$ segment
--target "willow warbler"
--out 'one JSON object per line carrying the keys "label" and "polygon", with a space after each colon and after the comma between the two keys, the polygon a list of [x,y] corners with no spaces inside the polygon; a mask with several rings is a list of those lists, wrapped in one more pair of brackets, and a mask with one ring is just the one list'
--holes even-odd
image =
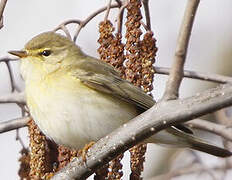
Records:
{"label": "willow warbler", "polygon": [[[27,105],[33,118],[43,133],[57,143],[68,147],[81,149],[86,144],[92,141],[96,141],[114,130],[139,114],[153,106],[155,102],[152,98],[140,89],[129,82],[120,78],[119,73],[112,67],[104,62],[89,56],[83,53],[80,48],[67,38],[54,32],[45,32],[35,37],[28,42],[23,50],[19,51],[10,51],[9,53],[17,56],[21,58],[21,73],[25,81],[25,88]],[[194,136],[191,131],[182,125],[173,126],[154,135],[150,140],[154,143],[174,145],[180,147],[187,147],[217,156],[224,157],[230,156],[231,152],[213,145],[205,141]]]}

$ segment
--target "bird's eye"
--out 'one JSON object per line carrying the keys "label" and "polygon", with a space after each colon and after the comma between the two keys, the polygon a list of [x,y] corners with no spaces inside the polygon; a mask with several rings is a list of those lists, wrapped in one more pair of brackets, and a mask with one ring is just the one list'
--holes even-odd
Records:
{"label": "bird's eye", "polygon": [[51,53],[51,51],[49,50],[46,50],[42,51],[41,55],[45,56],[49,56]]}

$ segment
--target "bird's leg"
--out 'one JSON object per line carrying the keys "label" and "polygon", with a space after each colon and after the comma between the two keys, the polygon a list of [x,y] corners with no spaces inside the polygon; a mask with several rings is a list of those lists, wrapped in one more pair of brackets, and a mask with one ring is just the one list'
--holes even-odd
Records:
{"label": "bird's leg", "polygon": [[84,162],[85,164],[87,159],[86,158],[88,150],[96,143],[92,141],[93,142],[89,142],[91,143],[85,145],[83,149],[79,151],[80,156],[81,155]]}

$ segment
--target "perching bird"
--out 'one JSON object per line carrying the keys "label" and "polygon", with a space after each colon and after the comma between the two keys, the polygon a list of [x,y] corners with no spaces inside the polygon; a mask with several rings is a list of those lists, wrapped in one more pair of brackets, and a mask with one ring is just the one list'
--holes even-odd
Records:
{"label": "perching bird", "polygon": [[[57,143],[68,147],[80,149],[90,142],[98,140],[154,105],[155,101],[140,89],[129,82],[120,78],[119,73],[112,67],[104,62],[83,53],[80,48],[67,38],[59,34],[52,32],[45,32],[35,37],[27,43],[22,51],[11,51],[8,52],[21,58],[21,72],[25,82],[26,101],[31,115],[43,133]],[[231,152],[213,145],[201,139],[194,136],[187,128],[181,125],[171,127],[156,134],[151,138],[151,142],[162,144],[169,144],[180,147],[187,147],[221,157],[231,156]]]}

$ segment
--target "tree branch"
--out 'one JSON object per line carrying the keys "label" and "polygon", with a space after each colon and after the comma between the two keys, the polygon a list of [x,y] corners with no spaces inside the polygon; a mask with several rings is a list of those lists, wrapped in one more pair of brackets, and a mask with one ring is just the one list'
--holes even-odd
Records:
{"label": "tree branch", "polygon": [[189,127],[203,130],[216,134],[230,141],[232,141],[232,128],[230,128],[224,125],[214,123],[204,120],[198,119],[194,119],[194,120],[187,123],[187,124]]}
{"label": "tree branch", "polygon": [[212,167],[207,167],[203,165],[194,165],[196,166],[192,166],[181,168],[182,169],[173,170],[165,174],[160,175],[149,179],[150,180],[168,180],[179,176],[192,174],[197,173],[203,173],[209,171],[214,171],[212,172],[218,171],[222,171],[231,169],[232,168],[231,164],[230,166],[224,165],[220,165]]}
{"label": "tree branch", "polygon": [[7,1],[8,0],[1,0],[0,5],[0,30],[3,26],[3,14]]}
{"label": "tree branch", "polygon": [[79,24],[81,24],[81,20],[75,19],[70,19],[72,20],[67,20],[63,22],[54,29],[53,31],[63,30],[67,37],[71,40],[72,39],[70,34],[66,26],[66,25],[74,23],[75,24],[81,25]]}
{"label": "tree branch", "polygon": [[25,127],[31,118],[29,117],[21,117],[23,118],[12,119],[14,120],[5,121],[0,123],[0,133],[2,133],[6,132],[20,128]]}
{"label": "tree branch", "polygon": [[121,0],[114,0],[119,4],[117,5],[122,6],[122,4]]}
{"label": "tree branch", "polygon": [[84,179],[91,175],[95,170],[108,162],[113,159],[120,154],[152,135],[170,126],[185,122],[228,106],[232,105],[232,85],[226,84],[227,85],[222,85],[216,88],[210,89],[194,96],[188,98],[170,101],[162,101],[156,104],[150,109],[144,113],[141,114],[121,127],[114,131],[109,135],[103,138],[96,143],[93,147],[88,150],[86,157],[86,163],[83,162],[82,158],[75,159],[68,165],[63,169],[56,174],[52,179],[54,180],[65,179]]}
{"label": "tree branch", "polygon": [[177,45],[174,57],[174,62],[172,66],[171,70],[166,86],[165,92],[163,98],[163,100],[167,100],[174,99],[178,98],[178,93],[180,85],[182,80],[183,74],[183,69],[187,52],[188,45],[191,32],[194,19],[198,5],[200,0],[188,0],[181,26],[177,43]]}
{"label": "tree branch", "polygon": [[151,24],[150,17],[149,4],[149,0],[142,0],[142,1],[144,8],[146,20],[146,24],[147,30],[151,30]]}
{"label": "tree branch", "polygon": [[62,30],[64,31],[67,37],[71,39],[71,36],[68,30],[65,26],[69,24],[73,24],[72,23],[80,25],[77,28],[75,33],[74,34],[73,41],[76,42],[76,40],[82,28],[86,26],[85,25],[89,23],[94,17],[103,12],[108,8],[112,9],[110,8],[116,8],[120,7],[120,4],[116,3],[117,4],[111,4],[113,5],[103,7],[99,9],[91,14],[84,20],[83,21],[76,19],[67,20],[63,22],[54,29],[53,31]]}
{"label": "tree branch", "polygon": [[17,58],[3,57],[1,58],[0,59],[0,63],[3,62],[16,61],[20,60]]}
{"label": "tree branch", "polygon": [[[219,83],[232,83],[232,78],[230,77],[216,74],[204,72],[200,72],[194,71],[184,70],[183,74],[184,76],[185,77],[207,81]],[[170,71],[170,68],[160,67],[155,66],[155,73],[160,74],[162,74],[169,75]]]}
{"label": "tree branch", "polygon": [[[76,42],[76,40],[82,28],[85,27],[86,24],[94,18],[94,17],[103,12],[106,10],[107,10],[108,6],[104,6],[106,7],[101,8],[93,13],[88,17],[84,20],[83,20],[76,30],[75,34],[74,35],[73,41]],[[110,5],[110,8],[116,8],[120,7],[118,3]]]}
{"label": "tree branch", "polygon": [[14,103],[21,104],[25,105],[26,104],[24,92],[19,92],[21,93],[13,93],[0,96],[0,104],[3,103]]}
{"label": "tree branch", "polygon": [[110,8],[112,1],[113,0],[109,0],[108,5],[106,11],[105,18],[104,16],[104,20],[105,22],[108,18],[110,12],[111,6]]}
{"label": "tree branch", "polygon": [[19,90],[14,81],[12,67],[11,69],[10,62],[12,61],[16,61],[20,59],[16,58],[11,58],[7,57],[4,57],[0,58],[0,63],[2,62],[6,64],[10,79],[11,91],[12,92],[16,91],[15,90],[19,91]]}
{"label": "tree branch", "polygon": [[121,34],[122,28],[123,17],[124,11],[129,2],[130,1],[123,1],[122,7],[121,5],[118,13],[117,22],[117,33],[120,34]]}

